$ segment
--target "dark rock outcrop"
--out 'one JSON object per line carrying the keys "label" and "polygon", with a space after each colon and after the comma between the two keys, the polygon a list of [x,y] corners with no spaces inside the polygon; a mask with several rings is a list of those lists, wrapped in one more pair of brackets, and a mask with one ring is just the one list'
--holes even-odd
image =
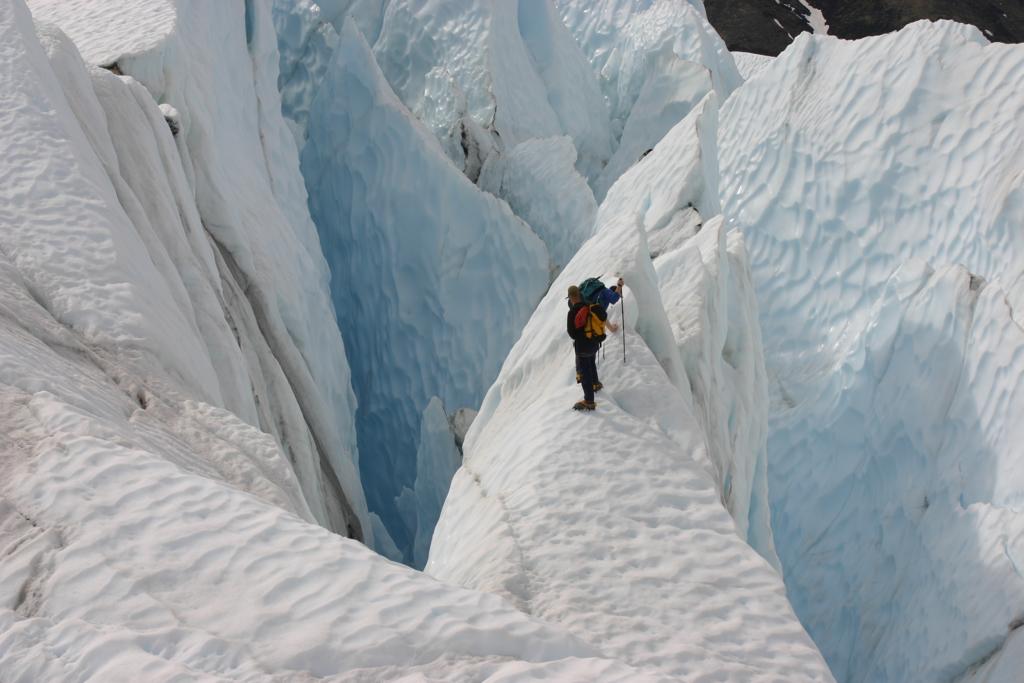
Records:
{"label": "dark rock outcrop", "polygon": [[[977,26],[993,42],[1024,43],[1024,4],[1018,0],[810,0],[810,4],[821,10],[829,26],[829,33],[842,38],[853,39],[890,32],[921,19],[949,19]],[[730,50],[775,55],[782,51],[799,32],[812,30],[807,20],[809,11],[797,0],[704,0],[709,20],[726,42]]]}

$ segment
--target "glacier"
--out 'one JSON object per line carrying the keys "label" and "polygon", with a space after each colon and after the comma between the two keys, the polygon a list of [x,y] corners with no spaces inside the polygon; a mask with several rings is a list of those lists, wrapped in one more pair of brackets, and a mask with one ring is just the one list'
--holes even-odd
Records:
{"label": "glacier", "polygon": [[570,137],[563,136],[552,138],[534,138],[521,143],[506,152],[491,153],[483,165],[477,183],[480,188],[507,202],[511,210],[531,227],[544,242],[548,251],[552,276],[564,267],[586,239],[592,236],[598,205],[586,180],[575,168],[577,152]]}
{"label": "glacier", "polygon": [[[1020,418],[1024,391],[1023,129],[1024,53],[952,22],[917,23],[898,33],[854,42],[804,35],[776,59],[728,53],[697,0],[467,0],[248,0],[240,4],[183,0],[0,0],[0,680],[559,680],[1016,681],[1024,654],[1024,532]],[[625,329],[605,342],[597,413],[575,414],[571,347],[562,328],[566,285],[594,275],[626,278],[625,300],[611,314]]]}
{"label": "glacier", "polygon": [[732,54],[738,71],[745,82],[757,76],[769,66],[773,61],[774,57],[754,53],[734,52]]}
{"label": "glacier", "polygon": [[852,42],[805,35],[733,94],[722,108],[719,141],[723,210],[730,227],[743,230],[759,301],[771,403],[769,488],[775,541],[794,606],[841,681],[953,680],[979,665],[1008,642],[1024,614],[1020,558],[1024,557],[1020,447],[1024,390],[1019,312],[1024,288],[1023,128],[1024,53],[1019,46],[991,44],[974,28],[946,22],[921,22],[889,35]]}

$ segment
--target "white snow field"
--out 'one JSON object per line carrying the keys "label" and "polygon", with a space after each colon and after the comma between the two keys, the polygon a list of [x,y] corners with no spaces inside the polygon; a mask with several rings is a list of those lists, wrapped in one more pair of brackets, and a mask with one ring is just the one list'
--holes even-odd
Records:
{"label": "white snow field", "polygon": [[1020,661],[1022,640],[1016,634],[1024,616],[1024,430],[1024,335],[1021,318],[1024,291],[1024,46],[989,44],[976,29],[947,22],[921,22],[890,35],[853,42],[805,35],[735,93],[722,108],[720,132],[721,193],[728,225],[745,233],[758,295],[772,403],[769,482],[775,538],[793,605],[841,681],[937,681],[972,675],[995,653],[981,680],[1017,681],[1021,673],[994,663]]}
{"label": "white snow field", "polygon": [[[698,200],[714,179],[703,179],[707,151],[714,152],[714,95],[702,105],[676,126],[651,153],[618,181],[599,210],[597,231],[557,278],[512,350],[468,434],[463,465],[455,477],[432,542],[426,571],[437,577],[504,596],[524,612],[565,627],[582,640],[630,664],[658,670],[674,680],[832,681],[827,666],[791,610],[780,575],[743,540],[753,496],[766,506],[763,487],[753,494],[749,480],[764,453],[765,405],[729,407],[745,440],[761,446],[733,454],[737,462],[723,463],[698,411],[723,419],[702,402],[707,381],[728,364],[744,382],[765,382],[757,362],[756,311],[741,239],[726,241],[719,217],[688,239],[681,237],[652,263],[646,237],[691,214],[696,203],[708,210],[718,205],[716,195]],[[626,363],[620,334],[611,335],[598,366],[605,386],[592,415],[567,410],[581,393],[574,381],[573,354],[565,332],[566,286],[592,275],[626,278]],[[670,257],[691,265],[693,288],[681,286],[679,267],[655,268]],[[746,486],[747,501],[733,505],[744,517],[734,521],[724,503]],[[729,466],[737,483],[731,497],[720,484],[720,467]],[[694,321],[687,331],[669,322]]]}
{"label": "white snow field", "polygon": [[421,415],[433,396],[439,397],[447,411],[478,406],[488,385],[549,282],[549,257],[543,241],[501,201],[477,188],[446,157],[437,141],[394,95],[355,24],[348,22],[313,105],[302,164],[325,254],[333,269],[332,289],[341,327],[346,330],[353,364],[353,382],[360,398],[358,429],[360,446],[374,457],[363,462],[364,481],[374,509],[391,530],[400,548],[407,547],[417,524],[397,525],[392,498],[414,483]]}

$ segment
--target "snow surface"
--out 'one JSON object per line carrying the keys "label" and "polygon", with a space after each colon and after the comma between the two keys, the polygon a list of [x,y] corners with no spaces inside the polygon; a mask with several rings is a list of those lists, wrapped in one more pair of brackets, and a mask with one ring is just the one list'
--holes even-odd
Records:
{"label": "snow surface", "polygon": [[[832,680],[825,663],[789,607],[780,575],[741,538],[742,531],[721,502],[728,498],[716,477],[718,462],[702,426],[686,365],[699,363],[705,346],[721,358],[723,352],[708,328],[693,329],[694,348],[680,335],[688,360],[683,358],[669,317],[690,309],[724,324],[726,301],[749,308],[734,315],[735,325],[756,324],[756,307],[750,292],[728,292],[743,281],[742,242],[727,247],[719,227],[709,245],[708,268],[720,268],[721,277],[700,277],[696,288],[677,287],[667,273],[663,282],[648,251],[646,235],[693,211],[695,201],[708,211],[718,203],[715,194],[696,200],[715,178],[695,182],[704,168],[702,151],[714,143],[714,96],[676,126],[652,152],[613,187],[599,211],[597,231],[557,278],[510,354],[466,438],[464,464],[455,477],[432,542],[426,572],[437,577],[504,596],[524,612],[561,625],[603,652],[678,680]],[[614,307],[612,319],[621,321],[625,305],[626,333],[609,336],[599,367],[604,385],[595,415],[569,411],[580,392],[573,380],[573,355],[564,330],[566,287],[587,275],[624,276],[627,283],[624,304]],[[731,349],[738,374],[756,375],[756,343],[751,335]],[[736,479],[764,453],[763,438],[759,449],[735,455]],[[697,242],[683,239],[674,248],[702,258]],[[762,433],[767,413],[751,405],[750,419],[760,417]],[[726,275],[725,262],[735,261],[739,275]]]}
{"label": "snow surface", "polygon": [[733,52],[732,55],[738,70],[745,81],[758,76],[772,64],[774,60],[772,56],[741,52]]}
{"label": "snow surface", "polygon": [[332,291],[342,329],[346,330],[355,388],[361,400],[357,425],[365,485],[373,508],[393,533],[400,548],[409,548],[416,525],[401,527],[392,497],[413,486],[422,412],[434,395],[440,398],[446,411],[478,406],[488,385],[549,282],[549,256],[542,240],[501,201],[475,187],[445,156],[438,142],[395,96],[355,24],[348,22],[314,102],[302,164],[324,251],[333,268]]}
{"label": "snow surface", "polygon": [[853,42],[805,35],[733,95],[722,108],[719,142],[724,211],[729,225],[744,231],[757,289],[772,402],[769,481],[775,538],[794,606],[841,681],[950,680],[962,675],[997,649],[1024,614],[1024,536],[1021,416],[1024,412],[1024,339],[1018,314],[1024,301],[1024,127],[1024,47],[989,44],[976,29],[947,22],[918,22],[895,34]]}
{"label": "snow surface", "polygon": [[107,66],[114,64],[122,57],[143,54],[158,48],[175,32],[177,21],[177,8],[172,0],[134,0],[127,2],[120,0],[32,0],[29,4],[35,14],[62,28],[72,40],[81,55],[88,63]]}

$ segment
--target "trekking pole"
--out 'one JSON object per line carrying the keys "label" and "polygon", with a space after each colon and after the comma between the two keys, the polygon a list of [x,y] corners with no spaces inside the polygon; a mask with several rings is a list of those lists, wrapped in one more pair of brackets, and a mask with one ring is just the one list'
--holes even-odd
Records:
{"label": "trekking pole", "polygon": [[625,328],[625,318],[624,303],[625,299],[624,294],[624,286],[620,292],[622,306],[621,307],[622,315],[621,326],[622,333],[623,355],[623,363],[626,364],[626,351]]}

